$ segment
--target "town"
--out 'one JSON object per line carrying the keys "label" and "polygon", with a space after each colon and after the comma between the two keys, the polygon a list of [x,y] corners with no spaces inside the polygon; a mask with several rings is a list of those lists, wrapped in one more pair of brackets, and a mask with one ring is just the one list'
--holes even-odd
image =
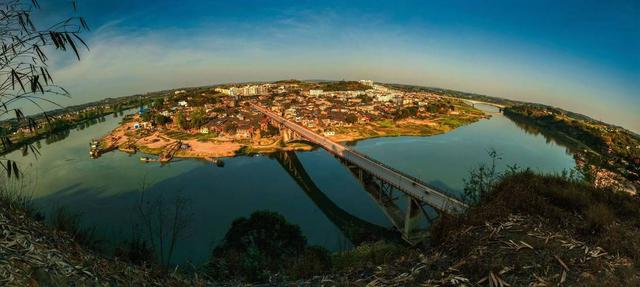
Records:
{"label": "town", "polygon": [[[128,152],[140,151],[144,153],[161,155],[160,161],[165,161],[174,156],[187,157],[213,158],[231,156],[241,153],[270,152],[281,150],[310,149],[309,145],[299,142],[285,143],[276,128],[261,114],[251,108],[249,104],[258,104],[317,133],[336,141],[350,141],[381,136],[430,135],[441,133],[483,118],[485,114],[462,101],[427,92],[405,92],[374,83],[370,80],[329,82],[307,82],[291,80],[278,82],[243,85],[226,85],[213,87],[176,90],[157,98],[133,115],[126,118],[121,125],[99,142],[100,153],[118,148]],[[167,149],[172,150],[170,155],[166,155]],[[178,141],[180,148],[174,148]]]}

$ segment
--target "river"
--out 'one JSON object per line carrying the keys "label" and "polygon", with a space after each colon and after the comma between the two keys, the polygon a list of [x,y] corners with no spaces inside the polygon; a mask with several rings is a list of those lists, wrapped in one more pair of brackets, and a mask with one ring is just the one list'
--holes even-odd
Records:
{"label": "river", "polygon": [[[106,241],[107,246],[129,239],[140,217],[136,207],[143,189],[148,200],[162,198],[166,205],[178,196],[186,199],[190,221],[184,237],[179,242],[172,261],[176,263],[191,262],[197,264],[206,261],[214,247],[221,240],[235,218],[249,215],[256,210],[269,210],[281,213],[288,221],[300,226],[310,244],[318,244],[335,251],[351,248],[351,242],[326,213],[327,209],[339,209],[356,218],[385,227],[392,226],[382,212],[347,169],[326,151],[319,149],[307,152],[296,152],[297,158],[315,186],[322,192],[322,200],[312,196],[299,185],[273,156],[244,156],[224,159],[225,164],[222,168],[201,160],[182,159],[165,165],[140,162],[140,155],[130,155],[117,151],[108,153],[96,160],[89,158],[88,145],[90,140],[106,134],[118,125],[120,118],[108,116],[101,122],[83,129],[77,129],[49,144],[43,140],[40,144],[41,155],[36,158],[18,151],[8,154],[6,158],[18,161],[24,173],[24,192],[30,192],[37,208],[47,214],[60,206],[79,215],[83,225],[95,227],[99,236]],[[483,106],[484,110],[493,117],[454,130],[445,134],[426,137],[396,137],[365,140],[352,144],[353,148],[398,169],[444,189],[460,194],[469,170],[481,163],[489,161],[488,150],[494,149],[500,154],[499,169],[514,164],[543,172],[559,172],[573,168],[575,163],[566,148],[546,139],[540,135],[529,134],[491,107]]]}

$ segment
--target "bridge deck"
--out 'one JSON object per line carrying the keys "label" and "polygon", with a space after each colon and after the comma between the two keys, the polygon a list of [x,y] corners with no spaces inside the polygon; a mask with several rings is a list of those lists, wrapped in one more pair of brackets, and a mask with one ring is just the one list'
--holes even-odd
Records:
{"label": "bridge deck", "polygon": [[252,104],[255,109],[303,137],[303,138],[320,146],[332,153],[365,170],[372,175],[393,186],[401,191],[422,202],[426,203],[439,210],[447,212],[459,212],[465,209],[467,205],[457,199],[436,190],[432,187],[416,178],[407,175],[367,156],[350,149],[338,143],[336,143],[274,113],[265,108],[258,105]]}

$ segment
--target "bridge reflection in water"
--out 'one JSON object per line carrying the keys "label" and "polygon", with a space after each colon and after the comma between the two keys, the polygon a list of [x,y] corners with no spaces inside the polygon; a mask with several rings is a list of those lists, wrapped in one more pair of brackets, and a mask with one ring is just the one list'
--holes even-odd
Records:
{"label": "bridge reflection in water", "polygon": [[400,234],[394,230],[377,225],[364,220],[353,215],[336,205],[328,196],[323,193],[313,181],[302,165],[295,152],[279,152],[272,155],[303,190],[314,203],[327,217],[330,221],[338,227],[346,238],[354,245],[358,245],[364,242],[368,242],[377,241],[382,239],[396,241],[400,241]]}
{"label": "bridge reflection in water", "polygon": [[[385,164],[322,136],[257,104],[251,104],[253,108],[262,113],[270,120],[271,124],[279,129],[284,143],[293,141],[302,140],[321,147],[339,159],[355,176],[381,207],[396,229],[401,233],[404,240],[411,244],[416,244],[422,242],[427,234],[426,230],[420,228],[421,222],[425,218],[430,221],[430,214],[425,210],[429,208],[441,213],[458,213],[467,208],[466,204],[455,197],[424,182],[419,179],[404,173]],[[407,201],[406,212],[396,206],[394,202],[394,190],[402,193]]]}

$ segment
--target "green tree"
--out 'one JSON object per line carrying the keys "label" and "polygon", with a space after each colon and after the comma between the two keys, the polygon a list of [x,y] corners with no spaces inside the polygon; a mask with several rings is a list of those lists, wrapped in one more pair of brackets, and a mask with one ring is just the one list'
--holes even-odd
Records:
{"label": "green tree", "polygon": [[195,108],[191,113],[191,126],[197,128],[201,127],[203,125],[207,122],[206,113],[203,108]]}
{"label": "green tree", "polygon": [[213,251],[210,266],[211,274],[218,278],[234,278],[245,277],[251,282],[267,280],[269,272],[278,272],[286,268],[293,259],[302,255],[306,247],[307,242],[298,225],[289,224],[282,215],[267,211],[256,211],[248,218],[243,217],[235,220],[223,240]]}
{"label": "green tree", "polygon": [[142,112],[141,115],[140,114],[142,120],[147,122],[151,120],[152,118],[153,117],[151,112],[149,111],[144,111],[146,112]]}
{"label": "green tree", "polygon": [[183,112],[182,111],[178,111],[176,114],[175,119],[176,126],[181,129],[188,129],[189,127],[188,122]]}
{"label": "green tree", "polygon": [[154,118],[154,120],[157,125],[162,126],[170,122],[171,120],[170,118],[165,116],[161,114],[156,114]]}
{"label": "green tree", "polygon": [[153,104],[152,104],[155,109],[161,109],[164,105],[164,99],[162,98],[158,98],[153,101]]}

